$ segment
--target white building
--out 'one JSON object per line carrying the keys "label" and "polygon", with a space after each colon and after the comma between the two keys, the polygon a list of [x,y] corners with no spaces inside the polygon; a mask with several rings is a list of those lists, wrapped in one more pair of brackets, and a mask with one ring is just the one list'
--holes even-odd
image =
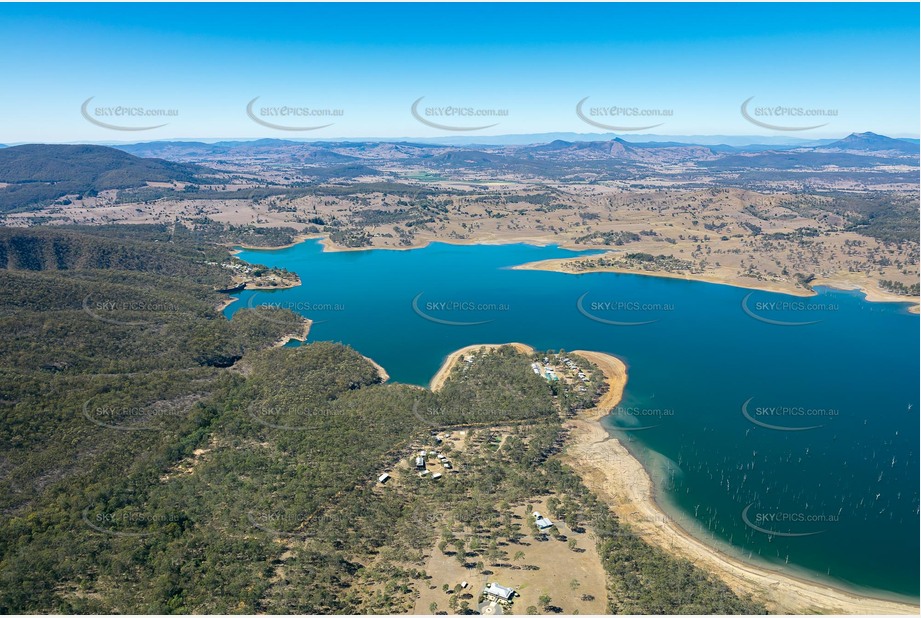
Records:
{"label": "white building", "polygon": [[502,600],[507,601],[511,600],[515,593],[513,589],[502,586],[496,583],[489,583],[484,590],[484,594]]}
{"label": "white building", "polygon": [[534,512],[533,515],[535,519],[535,523],[539,530],[544,530],[549,528],[554,525],[552,521],[542,516],[539,512]]}

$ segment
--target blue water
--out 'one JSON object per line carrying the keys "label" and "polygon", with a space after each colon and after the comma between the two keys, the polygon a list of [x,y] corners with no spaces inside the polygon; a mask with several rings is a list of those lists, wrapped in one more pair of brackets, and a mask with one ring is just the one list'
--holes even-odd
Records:
{"label": "blue water", "polygon": [[648,465],[664,507],[691,532],[743,557],[825,581],[916,598],[919,591],[919,319],[900,304],[865,302],[858,293],[820,289],[817,297],[801,298],[706,283],[611,273],[568,274],[509,269],[525,262],[577,255],[557,247],[432,245],[419,250],[324,253],[318,242],[312,241],[276,251],[243,250],[241,259],[296,271],[304,285],[275,292],[245,291],[225,311],[228,317],[243,307],[269,303],[294,309],[316,321],[309,339],[344,342],[385,366],[393,381],[426,385],[447,354],[469,344],[519,341],[541,349],[585,349],[613,353],[628,364],[629,380],[622,404],[605,422]]}

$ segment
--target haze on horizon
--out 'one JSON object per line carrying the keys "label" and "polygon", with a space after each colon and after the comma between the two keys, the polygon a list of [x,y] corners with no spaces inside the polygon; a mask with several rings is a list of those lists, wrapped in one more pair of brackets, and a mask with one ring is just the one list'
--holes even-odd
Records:
{"label": "haze on horizon", "polygon": [[[0,35],[6,96],[0,102],[5,123],[0,142],[137,142],[170,139],[236,139],[437,138],[553,133],[616,133],[628,140],[642,134],[764,136],[765,142],[841,138],[853,132],[869,131],[894,137],[919,136],[919,8],[917,4],[571,5],[444,5],[290,5],[154,5],[1,5]],[[777,107],[829,112],[818,117],[786,111],[779,118],[762,115]],[[118,108],[157,110],[158,117],[127,117],[111,111]],[[279,108],[331,112],[313,116],[272,115]],[[479,110],[482,116],[439,115],[445,107]],[[745,119],[739,107],[750,98],[750,112],[770,128]],[[114,130],[101,124],[123,127],[164,126],[140,131]],[[591,125],[586,119],[628,130],[611,131]],[[604,115],[612,107],[643,112]],[[583,117],[575,112],[582,100]]]}

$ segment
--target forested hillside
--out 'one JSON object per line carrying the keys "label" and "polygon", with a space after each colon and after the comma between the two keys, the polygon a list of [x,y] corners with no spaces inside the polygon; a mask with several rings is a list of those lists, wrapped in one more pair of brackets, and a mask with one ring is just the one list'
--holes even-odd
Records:
{"label": "forested hillside", "polygon": [[[410,612],[419,594],[432,588],[426,566],[433,555],[452,556],[471,582],[499,564],[510,564],[521,548],[550,539],[525,526],[512,511],[539,500],[574,532],[568,548],[560,536],[560,551],[577,553],[596,541],[610,590],[595,590],[616,613],[763,612],[686,562],[678,561],[630,534],[557,458],[564,437],[562,419],[591,395],[576,395],[533,374],[527,359],[509,348],[476,355],[473,362],[455,370],[439,393],[400,384],[382,384],[375,368],[355,350],[328,342],[281,349],[271,345],[302,328],[299,316],[274,309],[240,310],[230,322],[215,309],[222,296],[212,290],[223,271],[203,258],[223,249],[153,238],[146,240],[111,231],[118,242],[95,233],[3,230],[4,262],[0,323],[0,613],[357,613]],[[437,481],[410,469],[413,452],[453,428],[466,439],[441,445],[455,466]],[[444,591],[445,604],[458,613],[471,612],[472,597]],[[383,470],[394,478],[385,485],[377,482]]]}
{"label": "forested hillside", "polygon": [[149,182],[191,182],[208,170],[199,166],[150,158],[141,158],[113,148],[91,145],[28,144],[0,149],[0,182],[7,185],[0,188],[0,213],[47,204],[60,197],[72,194],[95,194],[106,189],[121,189],[145,186]]}

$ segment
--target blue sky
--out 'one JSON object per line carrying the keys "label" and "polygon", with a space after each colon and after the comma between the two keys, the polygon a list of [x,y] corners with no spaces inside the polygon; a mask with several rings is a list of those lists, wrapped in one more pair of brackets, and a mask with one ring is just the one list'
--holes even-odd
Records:
{"label": "blue sky", "polygon": [[[570,131],[603,133],[576,115],[576,103],[589,96],[582,113],[606,124],[628,127],[664,123],[649,132],[675,135],[706,134],[783,136],[809,139],[842,136],[858,130],[915,138],[919,136],[919,4],[822,4],[337,4],[96,4],[0,5],[0,10],[1,142],[139,141],[175,138],[242,138],[425,137]],[[757,126],[743,118],[739,106],[751,96],[750,112],[778,107],[828,111],[818,122],[784,109],[779,117],[760,116],[772,126],[799,127],[827,123],[819,129],[788,132]],[[487,118],[435,116],[431,108],[448,107],[508,111],[506,116]],[[176,110],[167,118],[105,116],[105,108],[119,107]],[[266,107],[340,110],[342,115],[321,117],[270,116]],[[498,126],[471,132],[433,128],[414,118],[409,108],[421,96],[420,114],[437,124],[465,128],[498,122]],[[333,126],[311,131],[285,131],[258,124],[246,114],[247,103],[257,96],[256,117],[282,126]],[[121,127],[167,125],[156,129],[128,132],[99,127],[81,115],[81,104],[92,96],[87,113],[94,119]],[[597,116],[598,108],[614,107],[656,111],[660,116]]]}

